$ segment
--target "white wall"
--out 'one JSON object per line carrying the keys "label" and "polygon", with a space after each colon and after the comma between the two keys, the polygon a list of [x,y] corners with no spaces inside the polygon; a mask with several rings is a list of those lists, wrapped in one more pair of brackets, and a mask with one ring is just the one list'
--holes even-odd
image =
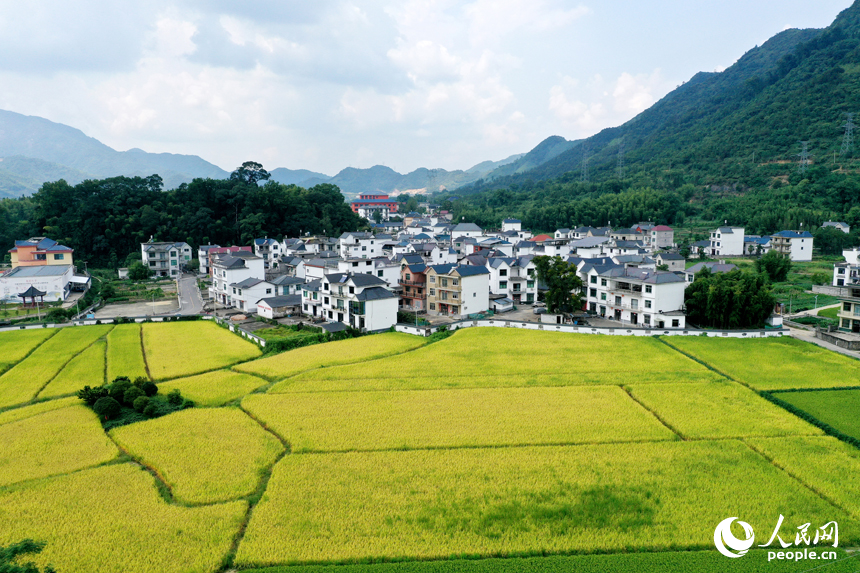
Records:
{"label": "white wall", "polygon": [[460,315],[472,314],[485,311],[489,309],[489,274],[484,274],[475,276],[461,277],[461,304]]}

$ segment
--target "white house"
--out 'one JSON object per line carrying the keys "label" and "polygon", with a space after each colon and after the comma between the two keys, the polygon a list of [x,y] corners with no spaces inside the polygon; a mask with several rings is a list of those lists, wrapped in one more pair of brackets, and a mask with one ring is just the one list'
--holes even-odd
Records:
{"label": "white house", "polygon": [[257,313],[261,316],[270,319],[280,318],[289,314],[297,312],[301,309],[302,299],[301,295],[289,295],[287,296],[279,296],[264,298],[256,301]]}
{"label": "white house", "polygon": [[328,322],[340,322],[366,332],[375,332],[387,330],[397,322],[397,312],[399,304],[399,297],[386,288],[386,283],[380,278],[368,274],[337,273],[325,275],[321,282],[320,295],[322,299],[321,311]]}
{"label": "white house", "polygon": [[633,325],[657,328],[685,328],[685,317],[683,313],[685,282],[683,278],[672,272],[647,270],[630,267],[614,267],[589,275],[586,300],[589,312]]}
{"label": "white house", "polygon": [[249,277],[241,281],[229,284],[231,302],[232,306],[246,313],[257,313],[257,308],[256,301],[268,297],[272,297],[276,295],[276,286],[270,282],[256,278]]}
{"label": "white house", "polygon": [[506,219],[502,221],[502,232],[509,231],[520,232],[522,229],[522,224],[521,220],[515,219]]}
{"label": "white house", "polygon": [[745,229],[742,227],[731,227],[725,226],[712,231],[710,235],[710,243],[709,254],[712,256],[740,256],[744,254],[744,233]]}
{"label": "white house", "polygon": [[694,282],[696,276],[702,269],[706,268],[713,274],[725,272],[730,272],[738,268],[733,264],[729,264],[713,262],[701,262],[692,266],[684,271],[685,281],[687,284]]}
{"label": "white house", "polygon": [[201,245],[198,249],[199,273],[202,274],[209,275],[211,271],[209,264],[209,250],[214,249],[220,248],[221,247],[218,245],[207,244],[209,245]]}
{"label": "white house", "polygon": [[[70,265],[46,265],[42,266],[19,266],[0,276],[0,300],[17,303],[26,302],[19,295],[28,291],[31,287],[44,294],[36,298],[38,302],[49,302],[65,300],[71,291],[74,277],[74,267]],[[27,305],[31,302],[28,293]]]}
{"label": "white house", "polygon": [[303,278],[287,275],[280,275],[269,280],[269,282],[276,287],[275,295],[279,296],[300,295],[302,286],[305,282]]}
{"label": "white house", "polygon": [[492,257],[487,259],[486,267],[489,272],[489,285],[490,293],[496,295],[503,295],[515,303],[525,303],[530,304],[536,302],[538,289],[537,274],[532,255],[517,258],[509,257]]}
{"label": "white house", "polygon": [[677,271],[684,271],[685,267],[686,259],[678,253],[659,253],[654,257],[658,265],[666,265],[668,271],[674,272]]}
{"label": "white house", "polygon": [[843,250],[843,255],[847,261],[834,264],[833,286],[855,286],[860,285],[860,249],[856,248],[852,250]]}
{"label": "white house", "polygon": [[253,239],[254,253],[264,261],[264,267],[268,269],[277,266],[279,257],[283,251],[281,243],[274,239],[266,238],[261,239]]}
{"label": "white house", "polygon": [[322,280],[318,279],[302,285],[302,313],[313,318],[322,318],[322,297],[320,293],[321,285]]}
{"label": "white house", "polygon": [[451,234],[452,240],[455,240],[463,238],[473,238],[482,236],[483,232],[481,228],[477,225],[472,223],[461,223],[453,227]]}
{"label": "white house", "polygon": [[227,306],[233,306],[233,284],[239,283],[247,279],[255,279],[264,280],[265,272],[263,260],[252,253],[242,251],[234,253],[221,255],[214,259],[212,265],[213,277],[212,284],[209,288],[210,297],[218,303]]}
{"label": "white house", "polygon": [[192,260],[192,248],[185,242],[153,242],[141,243],[142,263],[150,269],[155,276],[177,278],[182,273],[181,269]]}
{"label": "white house", "polygon": [[793,261],[812,261],[813,239],[812,234],[807,231],[782,231],[771,236],[771,241],[772,249],[788,257]]}
{"label": "white house", "polygon": [[850,225],[844,222],[839,222],[827,221],[820,226],[823,228],[835,228],[847,234],[850,233]]}
{"label": "white house", "polygon": [[761,255],[765,254],[771,250],[771,238],[767,236],[762,237],[753,235],[754,236],[745,236],[744,242],[745,248],[745,254],[750,255]]}
{"label": "white house", "polygon": [[338,249],[340,257],[344,260],[358,258],[372,258],[382,255],[382,244],[378,242],[373,234],[366,232],[350,232],[341,234],[338,240]]}

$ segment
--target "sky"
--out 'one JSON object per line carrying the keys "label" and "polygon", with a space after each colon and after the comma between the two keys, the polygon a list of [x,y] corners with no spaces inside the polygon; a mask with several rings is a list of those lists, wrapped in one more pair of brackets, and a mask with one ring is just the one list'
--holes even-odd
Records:
{"label": "sky", "polygon": [[273,168],[308,169],[332,175],[347,167],[365,168],[380,164],[405,173],[420,167],[459,169],[525,152],[552,134],[575,140],[629,120],[700,71],[722,71],[749,50],[786,28],[825,28],[852,0],[582,0],[244,0],[82,0],[40,0],[0,3],[0,109],[42,117],[74,127],[114,148],[198,155],[230,172],[248,159]]}

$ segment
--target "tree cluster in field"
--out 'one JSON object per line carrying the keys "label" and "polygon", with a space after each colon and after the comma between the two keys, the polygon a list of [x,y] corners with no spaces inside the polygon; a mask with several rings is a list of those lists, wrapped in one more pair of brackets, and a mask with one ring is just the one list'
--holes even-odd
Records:
{"label": "tree cluster in field", "polygon": [[179,390],[175,389],[166,395],[158,395],[157,385],[143,377],[138,377],[133,381],[122,375],[109,384],[93,388],[87,385],[76,393],[77,397],[83,400],[99,417],[106,429],[161,416],[194,406],[194,402],[183,398]]}
{"label": "tree cluster in field", "polygon": [[[21,563],[21,556],[29,554],[39,554],[45,547],[45,542],[36,542],[31,539],[24,539],[24,540],[5,547],[0,546],[0,573],[40,573],[40,569],[32,562]],[[50,564],[43,569],[43,573],[56,573],[56,571]]]}

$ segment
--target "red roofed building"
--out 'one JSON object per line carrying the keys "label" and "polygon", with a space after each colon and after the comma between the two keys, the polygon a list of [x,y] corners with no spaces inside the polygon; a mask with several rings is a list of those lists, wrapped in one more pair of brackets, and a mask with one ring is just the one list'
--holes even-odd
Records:
{"label": "red roofed building", "polygon": [[653,249],[670,248],[674,245],[674,233],[673,229],[665,225],[657,225],[650,230],[650,244]]}
{"label": "red roofed building", "polygon": [[212,266],[215,260],[220,256],[224,254],[234,254],[240,252],[248,252],[253,254],[253,247],[249,246],[234,246],[230,247],[221,247],[211,248],[207,250],[209,274],[212,275]]}
{"label": "red roofed building", "polygon": [[555,240],[554,237],[546,234],[541,234],[530,239],[530,241],[537,243],[548,241],[552,241]]}
{"label": "red roofed building", "polygon": [[390,214],[398,212],[398,202],[389,198],[388,194],[369,193],[359,194],[359,198],[355,200],[350,204],[351,208],[354,212],[367,219],[372,219],[374,212],[380,212],[384,220],[387,220]]}

